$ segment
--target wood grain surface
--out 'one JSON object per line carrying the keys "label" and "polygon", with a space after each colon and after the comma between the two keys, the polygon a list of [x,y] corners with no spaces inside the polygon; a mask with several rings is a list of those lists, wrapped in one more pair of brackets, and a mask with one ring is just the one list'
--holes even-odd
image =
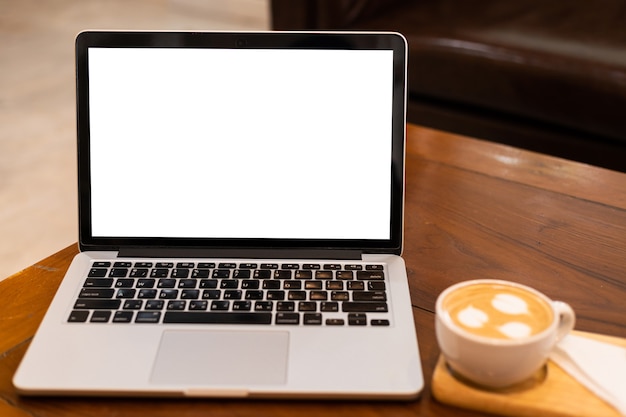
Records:
{"label": "wood grain surface", "polygon": [[[578,417],[582,416],[605,417],[620,417],[620,413],[613,407],[595,395],[552,361],[548,361],[547,365],[532,378],[515,386],[499,390],[483,389],[455,378],[448,368],[444,358],[440,355],[432,380],[433,395],[441,402],[465,408],[513,417]],[[626,347],[626,339],[596,335],[595,333],[575,332],[576,335],[589,338],[623,347]]]}
{"label": "wood grain surface", "polygon": [[[405,257],[425,379],[430,381],[439,357],[434,332],[434,305],[437,295],[450,284],[473,278],[498,278],[520,282],[534,287],[553,298],[568,302],[577,312],[577,329],[626,339],[626,175],[494,144],[409,125],[407,147],[405,234]],[[268,416],[475,416],[484,414],[447,405],[434,400],[429,382],[419,400],[407,402],[331,401],[286,401],[57,398],[29,398],[16,395],[11,379],[77,248],[73,245],[0,282],[0,416],[163,416],[167,415]]]}

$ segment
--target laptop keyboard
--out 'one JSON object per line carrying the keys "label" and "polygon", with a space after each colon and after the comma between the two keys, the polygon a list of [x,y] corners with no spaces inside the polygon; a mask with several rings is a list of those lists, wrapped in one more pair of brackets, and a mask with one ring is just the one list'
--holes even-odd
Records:
{"label": "laptop keyboard", "polygon": [[232,324],[320,325],[331,326],[390,326],[385,265],[370,263],[270,263],[161,261],[155,262],[119,261],[94,261],[67,322],[126,323]]}

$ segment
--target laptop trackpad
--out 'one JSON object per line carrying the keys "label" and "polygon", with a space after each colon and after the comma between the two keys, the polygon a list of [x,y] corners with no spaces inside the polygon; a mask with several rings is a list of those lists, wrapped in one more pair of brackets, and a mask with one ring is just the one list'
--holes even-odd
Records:
{"label": "laptop trackpad", "polygon": [[289,333],[282,331],[257,332],[253,331],[201,331],[173,330],[164,332],[151,377],[151,382],[157,384],[203,387],[220,386],[230,386],[245,387],[253,385],[286,384],[289,338]]}

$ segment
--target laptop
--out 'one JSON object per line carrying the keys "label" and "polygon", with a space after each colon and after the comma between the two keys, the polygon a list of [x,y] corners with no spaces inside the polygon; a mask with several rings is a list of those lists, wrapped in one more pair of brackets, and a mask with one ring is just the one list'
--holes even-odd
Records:
{"label": "laptop", "polygon": [[74,258],[13,380],[20,394],[43,395],[409,399],[417,398],[424,385],[402,248],[403,232],[406,40],[398,33],[214,32],[131,32],[87,31],[76,38],[79,223],[79,254]]}

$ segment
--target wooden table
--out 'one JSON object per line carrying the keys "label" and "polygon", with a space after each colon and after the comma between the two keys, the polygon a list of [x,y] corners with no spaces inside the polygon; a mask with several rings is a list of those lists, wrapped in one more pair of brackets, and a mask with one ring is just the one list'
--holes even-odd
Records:
{"label": "wooden table", "polygon": [[18,396],[12,387],[11,378],[78,247],[73,245],[0,282],[0,416],[146,416],[186,415],[259,416],[471,416],[479,414],[438,403],[431,395],[430,381],[439,353],[434,334],[434,303],[438,294],[452,283],[472,278],[498,278],[516,281],[533,286],[553,298],[569,302],[578,314],[577,329],[626,338],[626,175],[529,152],[409,125],[407,143],[405,251],[416,325],[427,386],[420,400],[409,402],[362,402],[207,400],[27,398]]}

